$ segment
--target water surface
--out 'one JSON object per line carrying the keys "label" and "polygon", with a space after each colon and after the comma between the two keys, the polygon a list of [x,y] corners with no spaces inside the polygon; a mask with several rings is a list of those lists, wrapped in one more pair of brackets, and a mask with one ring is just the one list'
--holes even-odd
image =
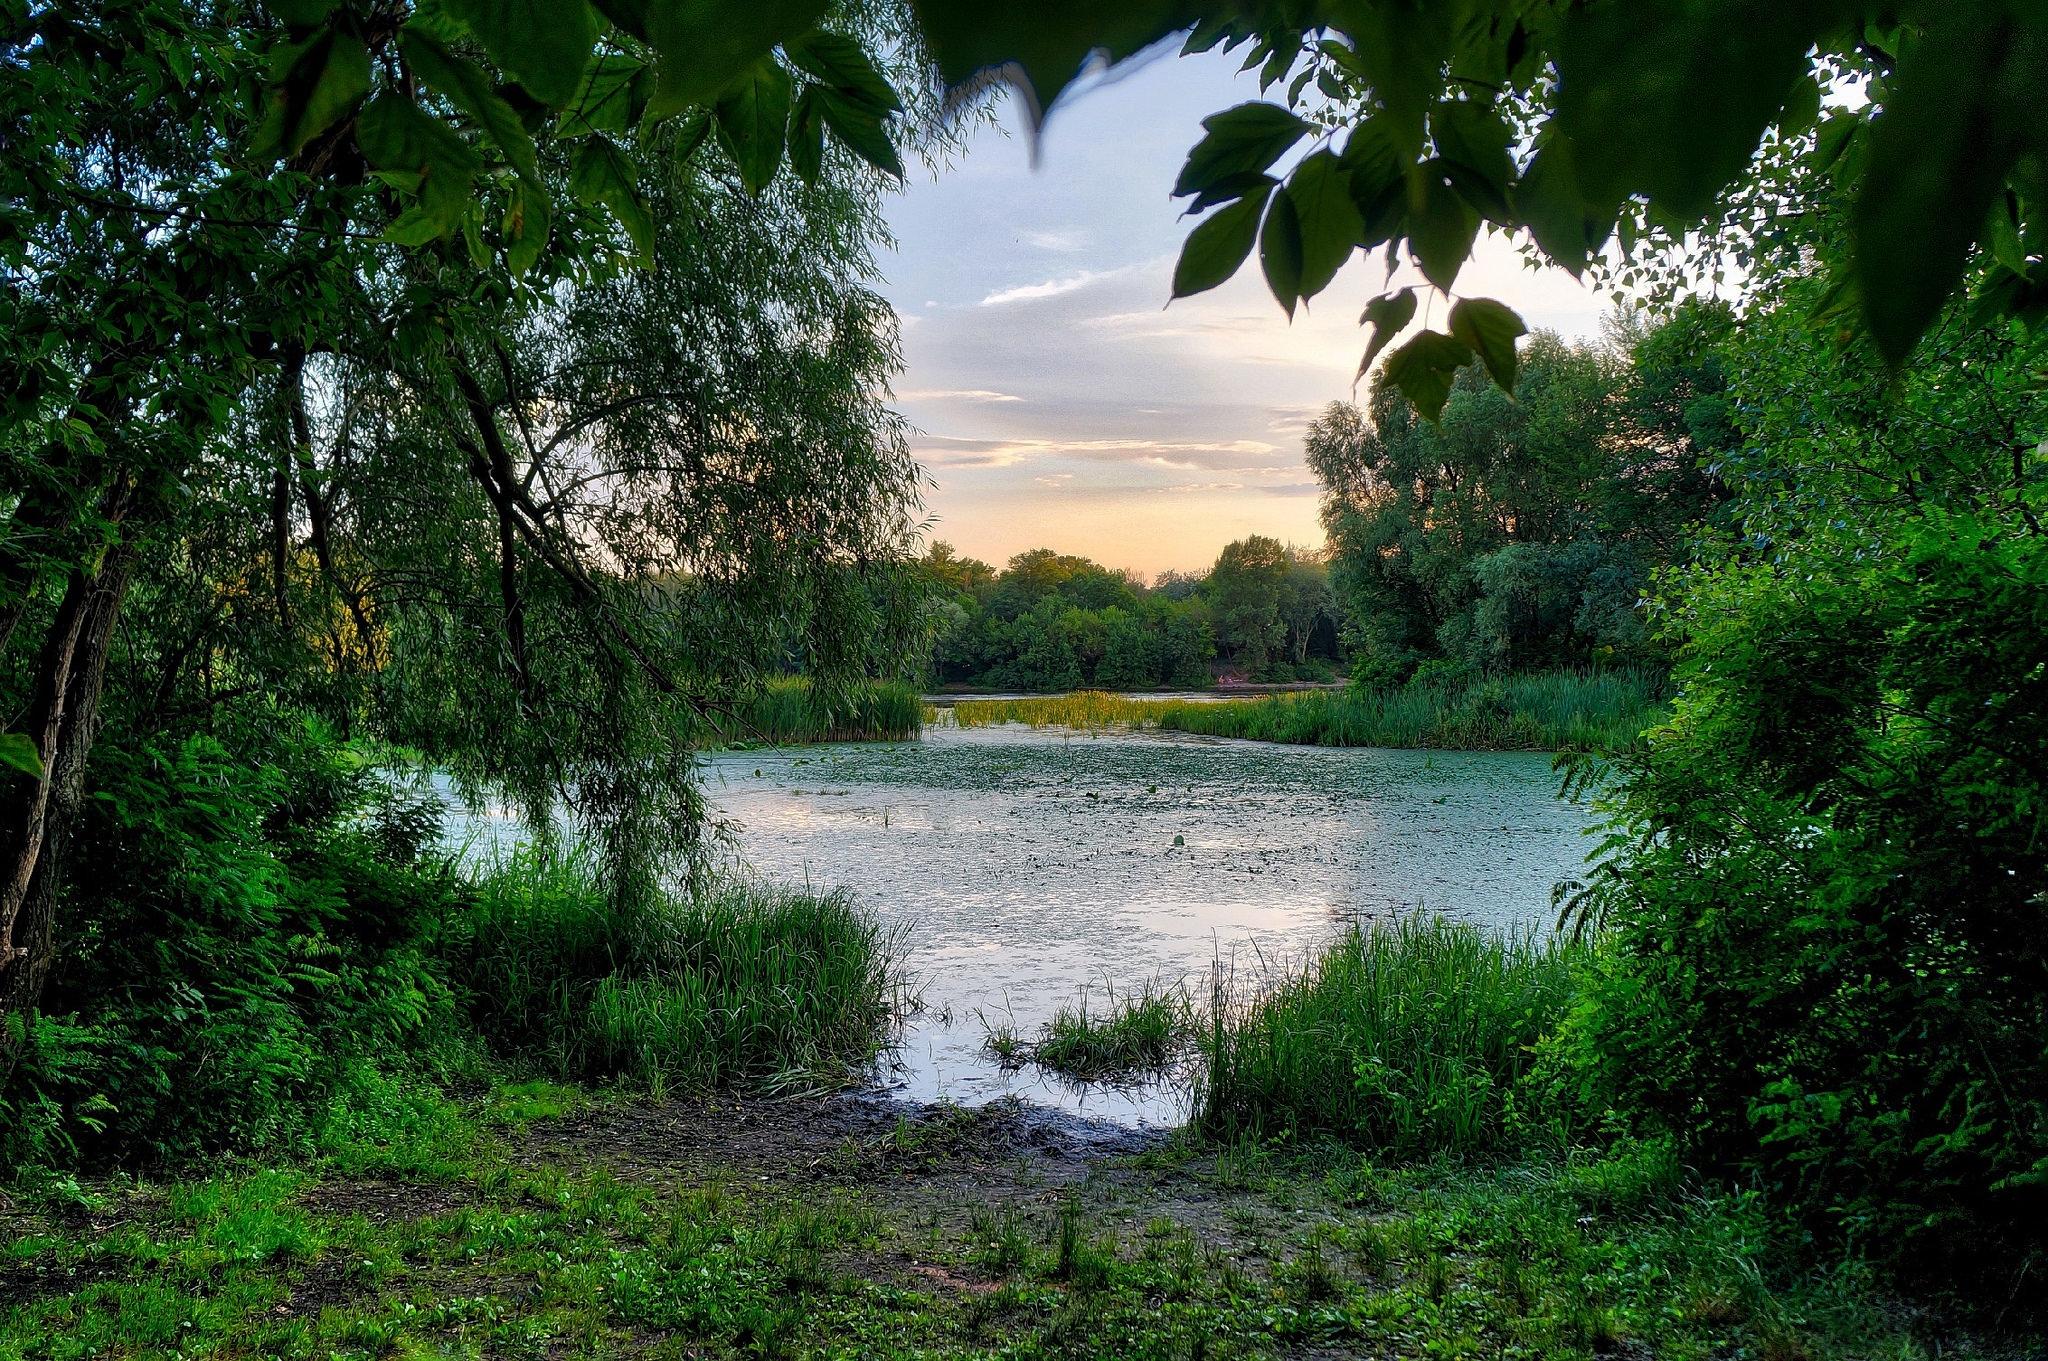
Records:
{"label": "water surface", "polygon": [[740,862],[772,880],[846,889],[884,921],[904,930],[924,999],[882,1080],[905,1098],[978,1104],[1008,1093],[1129,1123],[1176,1123],[1184,1114],[1174,1088],[1077,1089],[1029,1069],[1004,1073],[981,1050],[988,1021],[1012,1022],[1026,1036],[1082,991],[1185,978],[1204,993],[1216,960],[1244,974],[1295,962],[1350,920],[1426,908],[1509,931],[1547,925],[1551,884],[1577,872],[1588,847],[1586,810],[1557,799],[1558,778],[1547,755],[1308,748],[1147,732],[1076,733],[1014,726],[965,731],[942,722],[917,741],[723,753],[706,760],[706,795],[735,828]]}

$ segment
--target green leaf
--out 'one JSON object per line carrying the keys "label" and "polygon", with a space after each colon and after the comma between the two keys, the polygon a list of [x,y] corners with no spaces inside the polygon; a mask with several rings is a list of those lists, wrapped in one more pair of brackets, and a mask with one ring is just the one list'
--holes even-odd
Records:
{"label": "green leaf", "polygon": [[461,223],[473,202],[475,176],[482,166],[477,153],[442,120],[432,117],[398,93],[386,92],[369,102],[356,122],[356,136],[366,161],[377,170],[405,177],[420,202],[387,229],[386,239],[414,246],[449,234]]}
{"label": "green leaf", "polygon": [[1463,342],[1449,335],[1425,330],[1389,354],[1383,372],[1385,380],[1393,383],[1422,416],[1433,423],[1439,420],[1450,393],[1457,370],[1472,359],[1472,352]]}
{"label": "green leaf", "polygon": [[712,109],[719,141],[740,169],[742,181],[749,192],[758,194],[771,181],[783,158],[792,103],[792,83],[787,72],[771,57],[764,57],[720,95]]}
{"label": "green leaf", "polygon": [[1362,220],[1350,192],[1350,178],[1334,153],[1324,149],[1308,156],[1295,169],[1288,181],[1288,189],[1299,223],[1302,245],[1299,296],[1306,300],[1325,289],[1360,242]]}
{"label": "green leaf", "polygon": [[1454,17],[1465,7],[1443,0],[1402,3],[1397,0],[1362,3],[1358,0],[1337,0],[1331,6],[1336,26],[1351,39],[1351,64],[1380,100],[1388,134],[1406,161],[1413,162],[1422,152],[1425,115],[1444,87],[1444,67],[1451,53]]}
{"label": "green leaf", "polygon": [[711,132],[711,120],[709,115],[698,110],[680,120],[674,144],[673,155],[678,164],[686,162],[705,141]]}
{"label": "green leaf", "polygon": [[1569,144],[1553,137],[1539,146],[1527,169],[1513,191],[1513,204],[1518,217],[1550,260],[1573,274],[1581,274],[1590,262],[1594,229],[1580,206],[1581,200],[1572,171]]}
{"label": "green leaf", "polygon": [[1864,319],[1881,353],[1892,365],[1902,363],[1956,289],[1998,190],[2016,157],[2016,149],[1985,135],[1998,121],[1998,87],[2021,44],[2011,44],[2009,32],[1968,4],[1945,10],[1897,66],[1886,108],[1870,125],[1868,165],[1852,216],[1854,272],[1862,298]]}
{"label": "green leaf", "polygon": [[538,192],[544,192],[539,175],[537,158],[532,138],[510,105],[496,92],[485,73],[473,63],[454,54],[422,30],[409,26],[401,36],[402,56],[414,74],[445,96],[499,147],[516,173]]}
{"label": "green leaf", "polygon": [[586,0],[442,0],[448,12],[463,22],[475,35],[491,58],[514,80],[542,102],[558,108],[568,104],[577,92],[599,31],[599,22]]}
{"label": "green leaf", "polygon": [[1310,125],[1286,109],[1271,103],[1249,102],[1204,119],[1205,136],[1194,146],[1171,192],[1177,197],[1196,195],[1218,184],[1266,172],[1282,154],[1312,130]]}
{"label": "green leaf", "polygon": [[1418,300],[1414,288],[1405,288],[1375,299],[1367,305],[1361,316],[1361,324],[1371,324],[1373,332],[1358,369],[1359,377],[1363,376],[1381,351],[1412,322],[1418,307]]}
{"label": "green leaf", "polygon": [[649,107],[650,117],[665,118],[689,107],[709,105],[771,53],[778,44],[790,42],[807,32],[827,10],[825,0],[650,0],[647,22],[648,37],[660,53],[655,93]]}
{"label": "green leaf", "polygon": [[905,172],[895,145],[882,121],[867,109],[847,103],[834,93],[820,91],[818,103],[826,125],[843,145],[866,162],[900,179]]}
{"label": "green leaf", "polygon": [[581,201],[608,209],[632,240],[643,259],[652,259],[653,225],[650,214],[638,194],[634,168],[629,158],[601,133],[583,140],[572,165],[570,179],[570,191]]}
{"label": "green leaf", "polygon": [[2017,201],[2009,190],[1995,195],[1987,221],[1984,239],[1994,259],[2016,275],[2025,276],[2029,271],[2029,263],[2020,232]]}
{"label": "green leaf", "polygon": [[830,88],[848,102],[869,109],[878,115],[900,112],[902,106],[897,92],[882,76],[856,41],[843,35],[823,30],[817,30],[785,45],[785,52],[796,67]]}
{"label": "green leaf", "polygon": [[0,764],[28,776],[39,779],[44,775],[44,768],[37,744],[28,735],[14,732],[0,733]]}
{"label": "green leaf", "polygon": [[1469,297],[1458,302],[1451,310],[1449,324],[1451,334],[1479,356],[1497,385],[1510,394],[1514,393],[1517,367],[1516,339],[1527,333],[1527,327],[1516,312],[1495,300]]}
{"label": "green leaf", "polygon": [[557,125],[558,136],[575,137],[595,132],[623,133],[634,127],[649,92],[648,69],[641,60],[622,54],[605,54],[587,68],[576,91],[563,110]]}
{"label": "green leaf", "polygon": [[1257,237],[1261,215],[1271,191],[1271,181],[1265,189],[1225,206],[1201,221],[1191,232],[1184,245],[1174,273],[1172,297],[1178,298],[1206,291],[1228,280],[1248,257]]}
{"label": "green leaf", "polygon": [[1557,126],[1573,146],[1577,177],[1588,208],[1602,214],[1638,192],[1690,222],[1707,213],[1719,192],[1746,167],[1765,129],[1774,121],[1829,19],[1824,6],[1769,0],[1597,0],[1571,11],[1557,40]]}
{"label": "green leaf", "polygon": [[1509,125],[1492,107],[1473,101],[1465,100],[1439,103],[1430,118],[1438,158],[1454,186],[1489,219],[1505,226],[1515,225],[1507,194],[1515,173],[1510,149],[1514,140]]}
{"label": "green leaf", "polygon": [[1037,0],[1030,4],[990,4],[983,0],[911,0],[918,25],[948,87],[957,89],[985,72],[997,72],[1017,90],[1034,130],[1064,89],[1098,52],[1117,62],[1195,23],[1203,8],[1186,0]]}
{"label": "green leaf", "polygon": [[538,262],[550,233],[551,213],[546,199],[522,183],[513,185],[501,230],[506,243],[507,264],[514,276],[523,276]]}
{"label": "green leaf", "polygon": [[1425,164],[1415,183],[1409,223],[1410,242],[1424,276],[1440,288],[1449,290],[1469,255],[1478,231],[1479,215],[1448,182],[1440,165],[1433,161]]}
{"label": "green leaf", "polygon": [[1271,291],[1291,317],[1300,298],[1303,257],[1303,249],[1299,216],[1288,186],[1282,184],[1272,191],[1270,208],[1265,217],[1260,239],[1261,264]]}
{"label": "green leaf", "polygon": [[793,170],[805,184],[814,185],[821,175],[824,140],[824,125],[818,105],[818,87],[807,87],[797,99],[789,126],[788,152]]}
{"label": "green leaf", "polygon": [[268,91],[266,112],[253,138],[252,154],[263,159],[295,155],[314,139],[344,118],[369,91],[371,74],[368,50],[358,38],[329,29],[279,49],[272,60],[272,83]]}

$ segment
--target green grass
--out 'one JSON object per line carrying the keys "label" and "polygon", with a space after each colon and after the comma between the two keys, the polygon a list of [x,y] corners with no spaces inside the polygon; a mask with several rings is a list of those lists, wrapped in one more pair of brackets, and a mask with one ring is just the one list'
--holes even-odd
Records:
{"label": "green grass", "polygon": [[462,1105],[419,1093],[423,1122],[449,1131],[449,1160],[432,1170],[397,1161],[402,1132],[374,1118],[307,1164],[209,1169],[163,1183],[92,1183],[69,1206],[28,1201],[0,1208],[0,1361],[117,1357],[437,1358],[478,1357],[1274,1358],[1309,1355],[1581,1361],[1628,1354],[1678,1361],[1896,1361],[2025,1355],[2026,1341],[1987,1344],[1884,1297],[1854,1265],[1804,1265],[1751,1197],[1703,1188],[1657,1143],[1480,1166],[1391,1163],[1323,1142],[1260,1147],[1226,1178],[1212,1146],[1187,1141],[1048,1193],[1039,1170],[988,1156],[971,1113],[934,1116],[960,1152],[855,1150],[814,1163],[749,1162],[743,1140],[681,1164],[661,1145],[611,1148],[582,1143],[521,1091]]}
{"label": "green grass", "polygon": [[1184,989],[1149,981],[1136,991],[1119,995],[1111,988],[1105,1007],[1093,1011],[1085,994],[1075,1005],[1059,1007],[1030,1051],[1031,1060],[1042,1068],[1082,1081],[1119,1080],[1163,1073],[1188,1049],[1195,1035],[1194,1009]]}
{"label": "green grass", "polygon": [[1506,939],[1449,919],[1411,917],[1394,924],[1351,930],[1303,972],[1279,981],[1235,979],[1219,971],[1209,1035],[1200,1120],[1214,1135],[1323,1133],[1400,1157],[1493,1152],[1531,1139],[1544,1112],[1532,1109],[1526,1082],[1538,1046],[1572,1002],[1573,945]]}
{"label": "green grass", "polygon": [[772,679],[740,705],[724,736],[731,745],[758,743],[786,745],[841,741],[900,740],[916,737],[921,730],[926,706],[917,691],[897,681],[866,681],[833,698],[818,690],[805,676]]}
{"label": "green grass", "polygon": [[673,894],[638,912],[621,910],[599,887],[585,861],[527,851],[480,875],[470,902],[443,930],[444,947],[471,999],[473,1020],[496,1049],[542,1062],[555,1076],[584,1079],[623,1076],[663,1086],[834,1084],[874,1057],[886,1037],[901,987],[897,941],[840,893],[817,894],[726,882],[694,895]]}
{"label": "green grass", "polygon": [[1656,676],[1641,670],[1543,672],[1517,675],[1462,686],[1416,685],[1397,689],[1299,692],[1219,701],[1155,700],[1092,692],[1008,700],[961,700],[953,708],[954,722],[968,728],[1007,723],[1092,729],[1123,725],[1303,745],[1493,750],[1599,749],[1620,746],[1665,714]]}

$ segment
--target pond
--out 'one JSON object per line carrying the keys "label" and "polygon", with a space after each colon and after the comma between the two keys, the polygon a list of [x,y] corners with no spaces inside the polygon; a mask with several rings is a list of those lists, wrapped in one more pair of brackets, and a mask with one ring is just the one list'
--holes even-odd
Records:
{"label": "pond", "polygon": [[745,867],[771,880],[843,888],[904,935],[923,1000],[880,1078],[898,1096],[975,1105],[1008,1094],[1128,1124],[1175,1124],[1186,1116],[1184,1087],[1077,1087],[1030,1068],[1006,1073],[982,1050],[989,1023],[1011,1024],[1028,1039],[1063,1004],[1152,981],[1186,980],[1204,999],[1217,962],[1243,977],[1298,964],[1347,922],[1422,908],[1507,930],[1547,928],[1552,884],[1582,869],[1589,813],[1556,797],[1559,781],[1548,755],[1308,748],[1141,732],[1080,733],[1017,727],[963,730],[941,721],[917,741],[722,753],[706,760],[706,794],[737,834],[734,853]]}

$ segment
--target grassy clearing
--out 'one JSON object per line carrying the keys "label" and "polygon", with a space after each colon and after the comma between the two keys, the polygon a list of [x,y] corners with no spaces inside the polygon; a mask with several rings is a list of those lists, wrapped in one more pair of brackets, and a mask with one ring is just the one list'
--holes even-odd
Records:
{"label": "grassy clearing", "polygon": [[998,1019],[976,1012],[984,1031],[983,1049],[1007,1069],[1032,1064],[1079,1082],[1120,1082],[1164,1075],[1190,1053],[1197,1038],[1196,1010],[1184,987],[1153,980],[1122,994],[1108,987],[1104,1006],[1093,1008],[1085,991],[1074,1005],[1059,1007],[1034,1040],[1027,1040],[1008,1016]]}
{"label": "grassy clearing", "polygon": [[1252,980],[1253,988],[1219,973],[1208,1039],[1200,1121],[1217,1135],[1327,1133],[1398,1157],[1495,1152],[1534,1135],[1527,1082],[1538,1046],[1571,1003],[1573,946],[1507,939],[1446,919],[1410,917],[1395,924],[1350,931],[1305,971],[1280,981]]}
{"label": "grassy clearing", "polygon": [[[1874,1292],[1856,1269],[1796,1270],[1753,1198],[1703,1194],[1659,1145],[1485,1168],[1388,1164],[1332,1144],[1206,1146],[1186,1141],[1080,1178],[1000,1137],[1001,1117],[949,1111],[838,1134],[821,1103],[745,1108],[628,1106],[527,1083],[461,1106],[422,1092],[359,1093],[354,1125],[330,1129],[317,1159],[295,1167],[241,1166],[168,1183],[97,1183],[0,1209],[0,1361],[63,1361],[86,1356],[345,1358],[511,1357],[1252,1358],[1328,1355],[1582,1359],[1620,1354],[1689,1361],[1738,1356],[1775,1361],[2017,1355],[1950,1334]],[[784,1131],[774,1146],[719,1134],[766,1126]],[[710,1147],[714,1161],[679,1164],[676,1150]],[[617,1139],[608,1121],[640,1131],[639,1144]]]}
{"label": "grassy clearing", "polygon": [[627,1077],[662,1088],[840,1083],[880,1050],[899,999],[898,943],[840,893],[818,894],[725,882],[697,896],[672,896],[643,911],[624,912],[600,889],[583,860],[527,852],[516,855],[478,879],[473,901],[445,927],[444,947],[471,999],[474,1022],[496,1049],[525,1056],[561,1078]]}
{"label": "grassy clearing", "polygon": [[1220,701],[1154,700],[1094,692],[1004,700],[962,700],[953,707],[954,722],[969,728],[1012,722],[1090,730],[1119,725],[1303,745],[1490,750],[1592,749],[1622,745],[1664,714],[1655,676],[1639,671],[1539,672],[1460,686],[1420,685],[1388,690],[1308,691]]}
{"label": "grassy clearing", "polygon": [[917,737],[924,720],[925,706],[921,696],[909,686],[893,681],[867,681],[832,699],[821,693],[804,676],[773,679],[742,704],[732,731],[726,734],[729,744],[739,746],[755,743],[785,745],[840,741],[901,740]]}

